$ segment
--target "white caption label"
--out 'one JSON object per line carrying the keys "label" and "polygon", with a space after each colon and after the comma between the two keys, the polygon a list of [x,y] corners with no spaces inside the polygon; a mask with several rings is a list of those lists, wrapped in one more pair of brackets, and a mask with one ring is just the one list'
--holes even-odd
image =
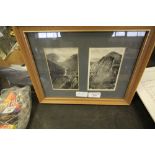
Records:
{"label": "white caption label", "polygon": [[88,97],[88,92],[76,92],[76,97]]}
{"label": "white caption label", "polygon": [[93,98],[100,98],[101,96],[101,92],[89,92],[88,95],[88,97]]}

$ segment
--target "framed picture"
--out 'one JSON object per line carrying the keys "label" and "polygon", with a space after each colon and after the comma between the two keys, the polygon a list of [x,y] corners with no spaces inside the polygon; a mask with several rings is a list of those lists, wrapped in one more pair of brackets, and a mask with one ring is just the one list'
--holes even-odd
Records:
{"label": "framed picture", "polygon": [[101,26],[97,27],[87,26],[74,27],[68,26],[67,27],[61,26],[55,26],[51,27],[14,27],[17,39],[22,49],[22,53],[38,98],[40,103],[71,104],[87,104],[110,105],[129,105],[131,102],[141,77],[153,50],[155,43],[155,27],[148,26],[120,27],[107,27]]}

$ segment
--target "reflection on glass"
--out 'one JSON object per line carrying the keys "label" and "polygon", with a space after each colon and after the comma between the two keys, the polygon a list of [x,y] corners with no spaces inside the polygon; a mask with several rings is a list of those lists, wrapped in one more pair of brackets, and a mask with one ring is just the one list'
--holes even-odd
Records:
{"label": "reflection on glass", "polygon": [[127,32],[127,36],[133,37],[137,36],[137,32]]}
{"label": "reflection on glass", "polygon": [[38,38],[46,38],[46,33],[38,33]]}
{"label": "reflection on glass", "polygon": [[119,32],[121,31],[115,31],[117,32],[113,32],[112,37],[125,37],[123,36],[132,37],[141,37],[145,36],[146,32],[142,31],[139,32],[135,31],[123,31]]}
{"label": "reflection on glass", "polygon": [[116,36],[125,36],[125,32],[116,32]]}
{"label": "reflection on glass", "polygon": [[60,32],[39,32],[38,34],[38,38],[60,38],[61,36]]}
{"label": "reflection on glass", "polygon": [[145,36],[145,33],[147,32],[138,32],[138,36]]}

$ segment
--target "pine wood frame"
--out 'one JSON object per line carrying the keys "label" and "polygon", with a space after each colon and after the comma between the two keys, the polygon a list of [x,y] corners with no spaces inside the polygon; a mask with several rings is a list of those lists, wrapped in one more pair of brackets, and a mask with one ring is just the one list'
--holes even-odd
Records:
{"label": "pine wood frame", "polygon": [[[153,26],[79,26],[57,26],[43,27],[37,26],[39,27],[14,27],[14,30],[18,41],[21,47],[22,51],[23,58],[28,69],[28,71],[38,98],[40,103],[67,104],[85,104],[110,105],[128,105],[130,104],[135,93],[135,92],[144,70],[148,62],[154,47],[155,43],[155,27]],[[132,76],[125,94],[124,98],[119,99],[103,98],[98,99],[92,98],[67,98],[49,97],[45,97],[41,83],[38,74],[28,41],[25,35],[25,32],[49,32],[47,31],[54,32],[82,32],[93,31],[91,32],[100,31],[139,31],[148,31],[148,35],[145,38],[143,45],[141,46],[141,50],[134,69]]]}

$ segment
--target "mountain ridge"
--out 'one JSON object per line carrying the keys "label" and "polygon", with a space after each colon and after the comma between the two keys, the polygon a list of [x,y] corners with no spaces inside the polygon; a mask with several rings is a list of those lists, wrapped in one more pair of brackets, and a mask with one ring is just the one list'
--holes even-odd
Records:
{"label": "mountain ridge", "polygon": [[90,67],[89,88],[92,89],[114,89],[115,87],[116,80],[119,69],[122,56],[122,55],[116,52],[113,51],[104,56],[96,62],[92,63]]}

